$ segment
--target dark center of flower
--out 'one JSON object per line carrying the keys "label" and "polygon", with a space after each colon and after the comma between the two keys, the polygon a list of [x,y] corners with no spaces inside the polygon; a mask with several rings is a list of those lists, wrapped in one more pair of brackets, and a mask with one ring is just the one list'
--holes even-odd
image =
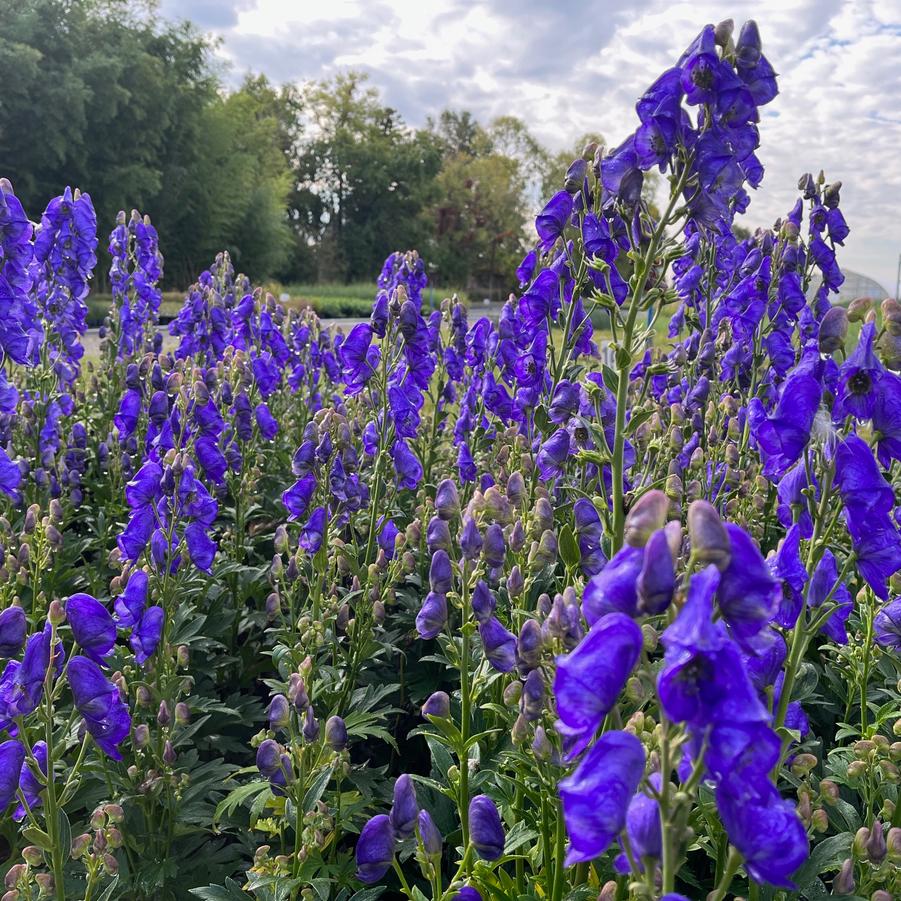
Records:
{"label": "dark center of flower", "polygon": [[848,383],[849,390],[854,394],[859,395],[865,394],[869,392],[872,386],[872,380],[868,372],[864,370],[859,370],[850,377]]}

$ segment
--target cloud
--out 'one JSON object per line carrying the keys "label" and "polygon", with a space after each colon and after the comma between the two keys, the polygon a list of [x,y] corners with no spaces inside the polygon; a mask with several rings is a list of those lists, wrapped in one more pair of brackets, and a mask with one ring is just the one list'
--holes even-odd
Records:
{"label": "cloud", "polygon": [[601,132],[612,145],[635,128],[634,101],[662,69],[672,64],[703,24],[732,16],[738,25],[751,16],[759,22],[765,52],[780,75],[780,94],[762,117],[760,158],[766,167],[764,183],[754,195],[747,221],[767,225],[793,205],[798,177],[809,169],[843,181],[842,206],[852,231],[839,258],[843,266],[870,274],[891,291],[901,240],[901,168],[897,164],[901,135],[901,0],[737,0],[728,4],[714,0],[475,0],[330,0],[328,6],[306,0],[291,5],[282,0],[163,0],[162,13],[190,18],[223,38],[221,53],[237,79],[246,70],[262,71],[278,82],[325,78],[352,67],[366,72],[389,104],[414,126],[445,108],[468,109],[483,120],[510,113],[521,117],[537,137],[554,150],[568,147],[584,132]]}

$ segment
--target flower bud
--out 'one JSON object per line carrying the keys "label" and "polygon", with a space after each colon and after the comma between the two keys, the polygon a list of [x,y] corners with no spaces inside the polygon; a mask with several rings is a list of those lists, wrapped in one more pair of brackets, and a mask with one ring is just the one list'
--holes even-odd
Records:
{"label": "flower bud", "polygon": [[108,852],[103,854],[103,866],[108,875],[116,875],[119,870],[119,865],[117,859],[110,853]]}
{"label": "flower bud", "polygon": [[26,863],[33,867],[42,865],[43,861],[43,853],[41,849],[34,845],[30,845],[22,849],[22,856]]}
{"label": "flower bud", "polygon": [[509,543],[510,547],[513,552],[518,553],[523,549],[526,539],[526,534],[521,520],[517,519],[510,534]]}
{"label": "flower bud", "polygon": [[81,858],[89,846],[91,841],[91,836],[87,833],[83,833],[72,840],[70,856],[74,859],[77,860]]}
{"label": "flower bud", "polygon": [[55,880],[53,874],[48,872],[39,872],[34,875],[35,882],[38,886],[41,896],[52,896],[55,892]]}
{"label": "flower bud", "polygon": [[304,718],[304,723],[302,731],[303,736],[306,741],[311,743],[317,740],[320,732],[319,724],[314,714],[312,706],[308,706],[306,710]]}
{"label": "flower bud", "polygon": [[818,808],[812,812],[810,819],[811,826],[814,831],[818,833],[824,833],[829,828],[828,816],[826,812],[823,808]]}
{"label": "flower bud", "polygon": [[553,747],[543,727],[539,725],[536,728],[532,744],[532,750],[538,760],[546,760],[550,759],[553,753]]}
{"label": "flower bud", "polygon": [[874,864],[879,865],[885,859],[887,852],[887,848],[882,824],[877,818],[873,823],[869,831],[869,835],[864,845],[867,858]]}
{"label": "flower bud", "polygon": [[522,626],[517,644],[517,667],[521,675],[526,675],[535,670],[540,664],[542,645],[542,638],[541,627],[536,619],[528,619]]}
{"label": "flower bud", "polygon": [[448,718],[450,715],[450,700],[448,694],[443,691],[436,691],[428,697],[422,706],[421,712],[424,717],[431,716],[439,718]]}
{"label": "flower bud", "polygon": [[436,857],[442,853],[443,841],[441,834],[427,810],[421,810],[418,815],[417,822],[417,831],[424,850],[427,855]]}
{"label": "flower bud", "polygon": [[162,700],[159,706],[157,716],[157,723],[161,726],[168,726],[171,722],[171,716],[168,704],[165,700]]}
{"label": "flower bud", "polygon": [[507,577],[506,581],[507,593],[510,598],[517,598],[521,595],[524,588],[524,580],[519,565],[514,565]]}
{"label": "flower bud", "polygon": [[872,893],[870,897],[870,901],[894,901],[893,895],[889,892],[885,890],[879,889]]}
{"label": "flower bud", "polygon": [[140,749],[147,747],[150,741],[149,727],[145,724],[142,723],[135,726],[133,732],[133,742],[135,746]]}
{"label": "flower bud", "polygon": [[438,485],[436,489],[435,500],[435,507],[437,515],[443,520],[451,520],[456,518],[460,513],[460,501],[457,487],[454,481],[450,479],[444,479]]}
{"label": "flower bud", "polygon": [[449,553],[452,548],[452,540],[449,525],[447,520],[436,516],[430,520],[427,528],[426,539],[429,551],[433,554],[438,550],[443,550]]}
{"label": "flower bud", "polygon": [[713,563],[722,571],[727,567],[731,559],[731,544],[729,536],[715,507],[705,500],[696,500],[691,503],[688,510],[688,529],[692,552],[703,564]]}
{"label": "flower bud", "polygon": [[288,700],[283,694],[277,694],[271,700],[267,709],[267,717],[270,729],[275,730],[287,727],[290,720],[290,709]]}
{"label": "flower bud", "polygon": [[558,548],[556,535],[550,529],[546,529],[541,535],[540,541],[534,542],[530,551],[528,558],[529,565],[534,568],[542,568],[557,562]]}
{"label": "flower bud", "polygon": [[498,860],[503,853],[505,838],[504,830],[497,807],[487,795],[476,795],[471,799],[468,811],[468,816],[471,842],[477,853],[484,859],[490,861]]}
{"label": "flower bud", "polygon": [[395,780],[393,795],[393,803],[389,815],[390,822],[396,836],[401,839],[408,838],[413,834],[417,820],[419,809],[414,784],[409,775],[403,774]]}
{"label": "flower bud", "polygon": [[538,497],[532,510],[531,528],[530,533],[537,537],[544,532],[553,528],[554,520],[554,512],[549,500],[545,497]]}
{"label": "flower bud", "polygon": [[625,523],[624,539],[625,543],[635,547],[643,547],[653,533],[664,527],[668,515],[670,500],[661,490],[652,489],[641,496],[631,508],[626,516]]}
{"label": "flower bud", "polygon": [[818,333],[818,347],[821,353],[830,354],[838,350],[844,346],[849,324],[848,313],[843,307],[835,306],[827,311],[820,323]]}
{"label": "flower bud", "polygon": [[346,726],[344,721],[340,716],[334,715],[327,720],[325,730],[325,741],[332,750],[339,753],[346,748],[348,741],[348,735]]}
{"label": "flower bud", "polygon": [[59,600],[55,600],[49,605],[47,619],[52,625],[58,626],[62,624],[66,621],[66,615],[65,608]]}
{"label": "flower bud", "polygon": [[847,858],[842,864],[840,871],[833,880],[832,887],[832,895],[850,895],[854,893],[856,886],[854,878],[854,865],[853,858]]}
{"label": "flower bud", "polygon": [[35,531],[37,523],[40,517],[40,507],[36,504],[32,504],[27,508],[23,526],[23,530],[25,534],[31,534]]}
{"label": "flower bud", "polygon": [[170,765],[176,763],[177,755],[171,741],[167,739],[164,744],[163,757],[164,762]]}
{"label": "flower bud", "polygon": [[840,797],[840,790],[838,785],[830,779],[823,779],[819,784],[819,790],[824,802],[831,805],[836,803]]}
{"label": "flower bud", "polygon": [[508,478],[506,486],[506,493],[509,500],[514,506],[519,507],[525,496],[525,482],[522,473],[518,471],[514,471]]}
{"label": "flower bud", "polygon": [[849,322],[860,322],[865,319],[872,306],[872,299],[869,297],[860,297],[850,302],[847,308],[847,314]]}
{"label": "flower bud", "polygon": [[526,678],[520,701],[520,709],[523,717],[529,722],[533,722],[541,716],[544,708],[546,695],[544,679],[539,669],[533,669]]}

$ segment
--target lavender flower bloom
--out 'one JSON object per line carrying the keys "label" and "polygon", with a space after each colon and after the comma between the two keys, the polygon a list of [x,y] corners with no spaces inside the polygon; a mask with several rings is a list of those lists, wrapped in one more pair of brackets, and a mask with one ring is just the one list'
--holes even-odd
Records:
{"label": "lavender flower bloom", "polygon": [[389,819],[396,838],[400,840],[406,839],[413,834],[419,812],[419,808],[413,783],[409,775],[403,774],[394,782],[393,803],[389,815]]}
{"label": "lavender flower bloom", "polygon": [[0,811],[5,811],[15,797],[19,784],[19,777],[25,758],[25,748],[13,738],[0,744]]}
{"label": "lavender flower bloom", "polygon": [[561,474],[563,465],[568,457],[570,446],[570,435],[565,429],[557,429],[540,447],[536,459],[536,464],[543,480],[549,480]]}
{"label": "lavender flower bloom", "polygon": [[435,507],[437,515],[443,520],[451,520],[457,517],[460,512],[460,501],[456,485],[454,481],[450,479],[444,479],[438,485],[436,489],[435,500]]}
{"label": "lavender flower bloom", "polygon": [[493,569],[503,566],[506,550],[502,526],[497,523],[493,523],[486,529],[482,551],[482,555],[488,567]]}
{"label": "lavender flower bloom", "polygon": [[412,451],[406,441],[398,438],[394,443],[392,449],[392,458],[397,476],[398,488],[415,489],[423,477],[423,469],[418,459]]}
{"label": "lavender flower bloom", "polygon": [[623,613],[613,612],[598,620],[574,651],[558,658],[554,684],[554,692],[559,718],[556,728],[563,735],[567,750],[567,759],[572,759],[586,747],[615,703],[638,659],[642,645],[641,630],[635,622]]}
{"label": "lavender flower bloom", "polygon": [[468,812],[470,839],[474,848],[483,859],[491,861],[496,860],[502,856],[505,842],[505,835],[499,812],[494,802],[487,795],[481,794],[473,797],[470,802]]}
{"label": "lavender flower bloom", "polygon": [[541,242],[541,250],[548,250],[562,234],[572,214],[573,208],[573,199],[570,194],[565,191],[560,191],[551,198],[536,219],[535,226]]}
{"label": "lavender flower bloom", "polygon": [[429,580],[431,591],[440,594],[445,594],[451,590],[453,582],[453,574],[450,559],[446,551],[440,549],[434,553],[430,565],[429,576]]}
{"label": "lavender flower bloom", "polygon": [[9,658],[18,655],[25,643],[27,627],[26,615],[22,607],[12,606],[0,612],[0,657]]}
{"label": "lavender flower bloom", "polygon": [[472,610],[477,622],[484,623],[488,621],[494,613],[496,606],[496,600],[488,585],[485,581],[480,579],[477,583],[472,595],[471,600]]}
{"label": "lavender flower bloom", "polygon": [[478,557],[482,547],[482,538],[475,521],[472,517],[467,515],[463,519],[461,532],[459,538],[459,542],[464,557],[469,560],[474,560]]}
{"label": "lavender flower bloom", "polygon": [[431,716],[442,718],[447,718],[450,714],[450,699],[446,692],[442,691],[438,691],[431,694],[422,705],[421,712],[424,717]]}
{"label": "lavender flower bloom", "polygon": [[84,719],[86,728],[102,751],[114,760],[122,760],[117,746],[128,734],[131,723],[130,715],[120,696],[118,688],[106,679],[97,664],[85,657],[75,656],[68,663],[68,679],[72,690],[75,706]]}
{"label": "lavender flower bloom", "polygon": [[570,841],[570,846],[565,859],[566,866],[593,860],[606,850],[625,826],[628,808],[644,773],[645,763],[645,749],[635,736],[625,732],[613,731],[605,733],[591,749],[571,775],[560,782],[558,788],[563,807],[563,815]]}
{"label": "lavender flower bloom", "polygon": [[485,655],[491,665],[500,672],[508,672],[513,669],[516,659],[516,637],[503,626],[497,618],[492,615],[486,621],[479,624],[479,633]]}
{"label": "lavender flower bloom", "polygon": [[261,774],[268,779],[272,787],[273,793],[279,796],[284,796],[284,790],[288,783],[294,779],[293,769],[290,758],[276,741],[272,739],[265,739],[260,745],[257,751],[256,764]]}
{"label": "lavender flower bloom", "polygon": [[356,847],[357,878],[366,885],[372,884],[382,879],[391,866],[394,857],[395,837],[388,815],[380,814],[373,817],[366,823],[361,831]]}
{"label": "lavender flower bloom", "polygon": [[75,641],[86,655],[97,663],[103,664],[104,658],[110,654],[115,643],[116,635],[116,627],[112,617],[104,605],[89,595],[80,593],[71,596],[66,603],[66,613]]}
{"label": "lavender flower bloom", "polygon": [[320,506],[313,511],[303,527],[298,545],[310,554],[316,554],[321,547],[326,526],[327,515],[325,508]]}
{"label": "lavender flower bloom", "polygon": [[896,651],[901,651],[901,597],[896,597],[881,608],[874,618],[874,637],[876,642],[886,648]]}
{"label": "lavender flower bloom", "polygon": [[644,613],[654,615],[664,612],[671,602],[675,586],[675,572],[666,532],[663,528],[651,535],[645,549],[643,564],[636,583],[639,610]]}
{"label": "lavender flower bloom", "polygon": [[[19,777],[19,789],[23,794],[29,809],[33,810],[42,804],[41,793],[44,787],[35,774],[29,761],[23,759]],[[38,765],[45,778],[48,772],[48,763],[47,746],[44,741],[36,741],[32,748],[32,754]],[[26,815],[26,807],[20,800],[13,813],[13,819],[18,822],[22,821]]]}

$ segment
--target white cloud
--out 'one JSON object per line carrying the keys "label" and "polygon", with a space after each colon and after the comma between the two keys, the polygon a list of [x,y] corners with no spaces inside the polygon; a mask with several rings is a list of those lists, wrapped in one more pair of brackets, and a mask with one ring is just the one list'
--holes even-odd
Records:
{"label": "white cloud", "polygon": [[163,12],[192,17],[224,38],[221,51],[237,75],[248,69],[261,70],[277,80],[321,78],[351,67],[364,69],[409,122],[417,124],[446,107],[467,108],[483,119],[510,112],[520,116],[543,142],[556,149],[566,147],[585,131],[601,131],[610,142],[618,141],[634,127],[634,100],[662,69],[671,64],[705,22],[754,17],[759,24],[766,54],[780,75],[780,96],[763,111],[760,156],[766,168],[765,181],[753,199],[748,219],[765,225],[792,207],[798,176],[824,168],[829,180],[843,180],[842,207],[852,231],[839,258],[845,267],[869,274],[892,292],[901,237],[901,0],[762,0],[732,3],[679,0],[564,0],[340,0],[299,0],[233,0],[219,4],[206,0],[164,0]]}

